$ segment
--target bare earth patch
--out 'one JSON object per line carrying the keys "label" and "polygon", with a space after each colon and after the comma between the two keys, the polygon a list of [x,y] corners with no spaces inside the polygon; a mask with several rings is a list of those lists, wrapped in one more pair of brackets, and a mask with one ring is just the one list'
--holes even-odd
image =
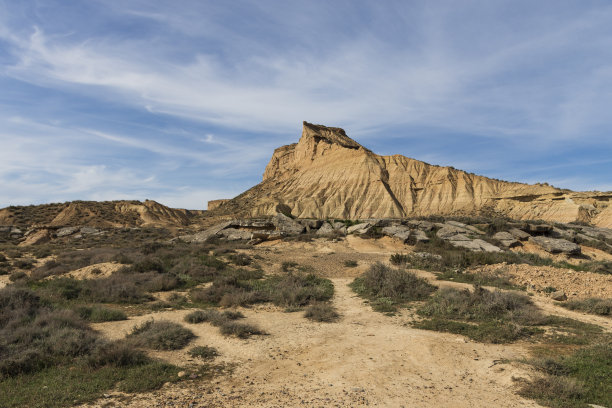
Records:
{"label": "bare earth patch", "polygon": [[[375,312],[348,288],[351,279],[333,279],[336,291],[333,304],[342,315],[338,323],[316,323],[303,318],[301,313],[286,313],[275,308],[241,309],[248,321],[257,324],[271,335],[243,340],[223,338],[211,325],[186,325],[199,337],[191,344],[212,346],[218,349],[222,360],[236,365],[233,373],[210,384],[190,383],[169,386],[159,391],[134,396],[128,400],[115,400],[116,406],[145,407],[165,406],[170,402],[175,406],[257,406],[270,407],[293,406],[352,406],[373,405],[388,406],[453,407],[493,406],[502,407],[534,407],[539,406],[514,394],[513,376],[527,376],[526,372],[510,364],[501,364],[501,360],[519,358],[526,355],[526,348],[520,345],[490,345],[471,342],[460,336],[417,330],[405,325],[407,319],[400,316],[388,317]],[[129,321],[97,324],[96,328],[112,338],[122,337],[133,325],[151,317],[140,316]],[[190,358],[185,351],[154,353],[174,363],[187,363]],[[156,318],[180,322],[186,311],[156,313]]]}

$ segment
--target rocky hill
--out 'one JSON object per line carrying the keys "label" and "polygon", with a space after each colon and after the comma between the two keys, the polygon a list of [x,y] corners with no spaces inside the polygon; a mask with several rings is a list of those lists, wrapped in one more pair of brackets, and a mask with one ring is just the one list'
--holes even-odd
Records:
{"label": "rocky hill", "polygon": [[161,227],[179,227],[188,225],[203,212],[170,208],[151,200],[142,201],[107,201],[103,202],[87,201],[77,201],[62,203],[25,206],[12,206],[0,210],[0,225],[25,228],[36,226],[60,227],[65,226],[85,226],[101,228],[114,227],[144,227],[148,226]]}
{"label": "rocky hill", "polygon": [[298,143],[277,148],[265,170],[261,183],[231,200],[215,202],[211,209],[211,215],[246,217],[274,215],[280,210],[299,218],[334,218],[347,219],[398,218],[433,215],[462,216],[503,216],[519,220],[537,219],[560,222],[585,222],[604,227],[612,227],[612,192],[575,192],[559,189],[546,184],[531,185],[488,178],[448,167],[436,166],[400,155],[379,156],[348,137],[343,129],[311,124],[304,121],[302,136]]}

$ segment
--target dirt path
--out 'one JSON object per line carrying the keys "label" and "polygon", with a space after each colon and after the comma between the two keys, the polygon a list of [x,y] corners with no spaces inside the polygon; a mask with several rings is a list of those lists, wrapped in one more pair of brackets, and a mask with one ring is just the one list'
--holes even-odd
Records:
{"label": "dirt path", "polygon": [[[194,344],[206,344],[219,348],[223,360],[238,364],[232,375],[217,380],[212,384],[186,383],[168,386],[159,391],[138,395],[126,402],[116,402],[116,406],[143,407],[170,406],[180,407],[199,406],[250,406],[273,407],[296,406],[356,406],[365,405],[399,407],[537,407],[535,403],[521,398],[513,393],[512,376],[527,376],[519,369],[509,364],[497,364],[499,360],[519,358],[527,353],[521,345],[487,345],[467,341],[460,336],[413,329],[405,325],[406,319],[400,316],[389,317],[373,311],[347,287],[350,279],[338,278],[333,280],[336,290],[333,302],[343,316],[339,322],[330,324],[314,323],[303,318],[301,313],[285,313],[272,307],[244,310],[248,320],[265,329],[270,335],[245,341],[223,338],[209,325],[188,325],[199,337]],[[140,316],[132,321],[96,325],[110,337],[120,337],[137,321],[146,320],[148,316]],[[177,363],[186,360],[184,351],[157,354]],[[157,314],[157,318],[181,321],[185,310]]]}

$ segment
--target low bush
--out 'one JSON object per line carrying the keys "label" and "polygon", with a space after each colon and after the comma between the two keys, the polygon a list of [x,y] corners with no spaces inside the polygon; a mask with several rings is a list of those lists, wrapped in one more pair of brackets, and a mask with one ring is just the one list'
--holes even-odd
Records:
{"label": "low bush", "polygon": [[391,254],[390,261],[393,265],[401,265],[405,264],[409,261],[410,257],[408,255],[399,253],[396,253],[392,255]]}
{"label": "low bush", "polygon": [[103,322],[114,321],[127,320],[127,315],[123,311],[115,309],[105,307],[101,306],[81,306],[76,309],[76,311],[82,319],[87,320],[91,322]]}
{"label": "low bush", "polygon": [[572,310],[576,310],[587,313],[605,316],[608,316],[612,314],[612,299],[588,298],[589,299],[567,301],[559,304],[568,309]]}
{"label": "low bush", "polygon": [[237,253],[239,254],[233,254],[228,256],[228,258],[234,265],[241,266],[246,266],[251,264],[252,260],[248,255],[241,253]]}
{"label": "low bush", "polygon": [[186,346],[195,336],[190,330],[185,328],[178,324],[167,321],[156,321],[150,320],[134,328],[128,336],[132,344],[157,350],[177,350]]}
{"label": "low bush", "polygon": [[407,302],[427,299],[436,289],[436,287],[428,283],[425,279],[417,277],[414,273],[399,269],[389,267],[379,262],[373,265],[361,276],[355,279],[351,284],[352,289],[359,295],[372,301],[372,305],[379,311],[391,312],[395,310],[397,305],[401,305]]}
{"label": "low bush", "polygon": [[304,317],[314,321],[321,322],[333,322],[339,319],[340,316],[334,306],[328,303],[318,302],[319,303],[314,303],[308,306],[304,314]]}
{"label": "low bush", "polygon": [[26,270],[31,269],[34,267],[35,261],[32,259],[26,258],[28,259],[18,259],[13,261],[13,267]]}
{"label": "low bush", "polygon": [[253,335],[262,335],[267,334],[255,325],[250,324],[235,322],[237,321],[226,320],[219,326],[221,334],[228,336],[233,336],[244,339],[249,337]]}
{"label": "low bush", "polygon": [[204,360],[211,360],[219,355],[218,351],[214,347],[204,346],[196,346],[189,350],[189,355],[194,358],[200,358]]}
{"label": "low bush", "polygon": [[358,266],[358,262],[354,260],[347,260],[344,262],[344,266],[347,267],[353,268]]}
{"label": "low bush", "polygon": [[9,280],[12,282],[16,282],[27,278],[28,276],[25,272],[21,271],[16,271],[12,273],[11,273],[9,277]]}
{"label": "low bush", "polygon": [[[556,316],[545,316],[532,302],[528,296],[513,292],[489,291],[476,285],[473,291],[447,288],[442,289],[418,309],[416,312],[427,319],[413,323],[414,327],[432,330],[451,332],[465,335],[475,340],[496,343],[512,342],[520,338],[538,335],[549,343],[579,345],[588,343],[600,337],[602,331],[598,326]],[[550,334],[545,333],[541,326],[548,326],[552,329]]]}
{"label": "low bush", "polygon": [[185,316],[185,321],[196,324],[198,323],[207,322],[219,328],[222,334],[228,336],[235,336],[241,338],[247,338],[252,335],[266,334],[254,325],[236,322],[237,319],[244,318],[242,313],[235,311],[228,311],[220,312],[214,309],[208,309],[195,311]]}
{"label": "low bush", "polygon": [[133,347],[133,345],[124,340],[103,343],[96,347],[87,359],[89,366],[96,368],[108,365],[116,367],[128,367],[146,364],[152,360],[144,354],[144,352]]}

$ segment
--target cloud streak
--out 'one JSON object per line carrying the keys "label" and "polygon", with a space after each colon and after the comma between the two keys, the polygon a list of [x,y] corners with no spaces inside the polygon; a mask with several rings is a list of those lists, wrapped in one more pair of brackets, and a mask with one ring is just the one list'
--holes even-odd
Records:
{"label": "cloud streak", "polygon": [[[76,4],[0,1],[0,84],[10,96],[0,97],[0,107],[7,108],[0,134],[6,147],[0,177],[8,181],[12,177],[27,178],[36,173],[42,184],[46,173],[64,180],[52,196],[93,195],[87,181],[125,195],[158,194],[179,203],[181,194],[192,203],[200,192],[234,194],[257,182],[273,147],[295,141],[302,119],[342,127],[365,144],[372,142],[396,153],[398,139],[402,146],[418,145],[422,156],[447,158],[446,164],[488,169],[496,176],[518,176],[513,169],[523,156],[530,158],[522,174],[561,180],[577,180],[569,173],[580,170],[568,158],[572,149],[595,149],[599,154],[612,153],[608,107],[612,105],[612,6],[593,1],[581,5],[553,2],[446,2],[289,2],[245,1],[229,3],[186,1],[178,8],[173,2],[133,0]],[[581,184],[587,186],[610,185],[601,174]],[[443,151],[456,137],[465,141],[452,151]],[[597,157],[597,173],[612,167]],[[81,174],[77,181],[63,174]],[[43,201],[47,195],[30,196]],[[119,187],[122,176],[127,185]],[[560,158],[570,164],[555,163]]]}

